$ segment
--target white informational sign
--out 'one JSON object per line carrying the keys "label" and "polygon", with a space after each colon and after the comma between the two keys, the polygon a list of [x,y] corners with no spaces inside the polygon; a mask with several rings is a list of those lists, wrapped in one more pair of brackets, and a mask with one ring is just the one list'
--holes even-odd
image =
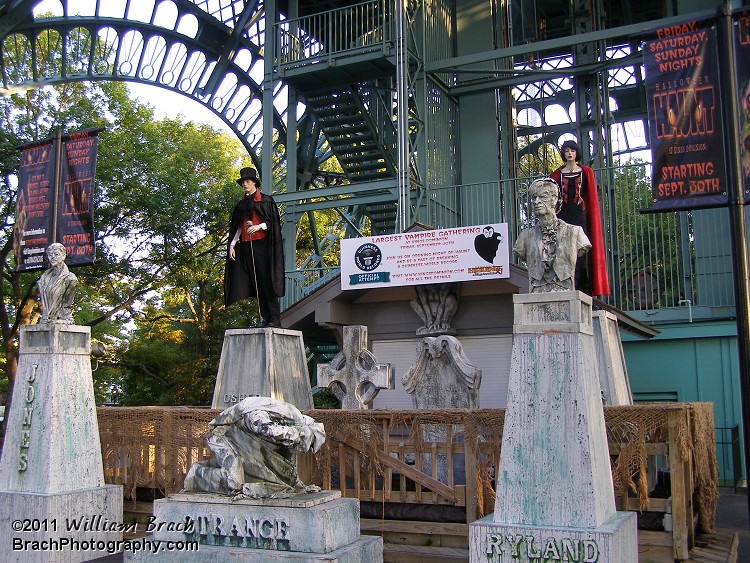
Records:
{"label": "white informational sign", "polygon": [[341,286],[343,290],[466,281],[509,277],[508,227],[506,223],[493,224],[446,229],[410,232],[352,239],[342,239],[341,244]]}

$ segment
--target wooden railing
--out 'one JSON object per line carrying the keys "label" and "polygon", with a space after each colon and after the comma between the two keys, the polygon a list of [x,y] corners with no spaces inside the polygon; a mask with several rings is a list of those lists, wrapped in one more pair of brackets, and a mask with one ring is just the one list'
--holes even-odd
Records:
{"label": "wooden railing", "polygon": [[[305,413],[325,424],[328,439],[317,455],[307,454],[298,458],[300,478],[306,483],[341,491],[343,496],[380,504],[385,517],[390,504],[459,508],[464,515],[463,523],[423,524],[431,530],[411,534],[428,534],[433,547],[436,535],[452,536],[444,549],[453,553],[466,547],[466,524],[494,510],[494,476],[499,464],[504,411],[499,409],[432,411],[358,411],[316,410]],[[639,546],[670,549],[675,560],[686,560],[698,526],[705,532],[713,529],[717,498],[718,472],[715,455],[712,408],[710,403],[668,403],[604,408],[617,508],[650,513],[663,523],[662,531],[639,530]],[[218,410],[162,407],[126,408],[103,407],[98,410],[106,482],[125,485],[125,496],[133,498],[138,487],[154,488],[169,493],[178,491],[190,464],[211,455],[204,440],[208,422],[217,414]],[[383,534],[389,546],[388,534],[395,534],[404,543],[404,528],[415,528],[382,518],[362,520],[362,532]],[[415,546],[399,546],[406,559],[414,555]],[[668,482],[663,495],[658,488]]]}

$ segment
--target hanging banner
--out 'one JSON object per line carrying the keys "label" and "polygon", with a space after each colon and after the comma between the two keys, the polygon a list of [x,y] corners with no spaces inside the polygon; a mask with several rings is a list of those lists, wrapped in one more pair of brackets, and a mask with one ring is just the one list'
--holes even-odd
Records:
{"label": "hanging banner", "polygon": [[739,143],[743,175],[743,199],[745,204],[750,203],[750,11],[744,9],[733,13],[735,36],[735,53],[737,84],[739,91],[736,96],[739,101],[740,129],[740,136]]}
{"label": "hanging banner", "polygon": [[13,248],[17,271],[29,271],[45,268],[44,259],[46,248],[54,241],[53,232],[52,207],[54,199],[54,143],[51,139],[21,148],[21,159],[18,174],[18,183]]}
{"label": "hanging banner", "polygon": [[[46,248],[54,242],[61,242],[67,249],[66,265],[72,266],[94,263],[95,253],[93,218],[93,191],[99,128],[64,135],[20,147],[21,161],[18,176],[16,215],[13,245],[17,271],[44,269]],[[58,143],[60,142],[59,187],[55,186],[56,159]]]}
{"label": "hanging banner", "polygon": [[714,19],[684,22],[647,33],[643,49],[645,72],[645,82],[653,165],[652,188],[652,208],[643,211],[655,212],[724,206],[728,204],[723,125],[721,119],[721,97],[719,78],[716,29]]}
{"label": "hanging banner", "polygon": [[63,147],[62,154],[61,189],[58,204],[58,227],[57,240],[66,247],[67,254],[66,263],[72,265],[93,264],[95,257],[93,218],[93,191],[99,129],[63,135],[62,140]]}
{"label": "hanging banner", "polygon": [[504,223],[486,225],[410,232],[397,234],[341,240],[341,286],[342,290],[441,283],[510,277],[508,241],[508,226]]}

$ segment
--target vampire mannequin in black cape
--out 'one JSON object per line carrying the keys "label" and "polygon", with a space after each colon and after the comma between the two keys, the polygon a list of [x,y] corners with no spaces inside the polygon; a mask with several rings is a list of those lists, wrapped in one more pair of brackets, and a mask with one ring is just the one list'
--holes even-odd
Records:
{"label": "vampire mannequin in black cape", "polygon": [[[251,297],[257,297],[262,320],[259,326],[266,327],[280,327],[280,307],[279,298],[284,295],[285,282],[284,277],[284,259],[279,210],[273,198],[260,192],[260,181],[254,168],[241,168],[240,177],[237,182],[245,191],[245,195],[234,207],[230,223],[224,283],[225,297],[225,305],[228,306],[237,301]],[[245,184],[245,180],[251,180],[255,190],[249,184]],[[256,240],[257,235],[264,237]]]}

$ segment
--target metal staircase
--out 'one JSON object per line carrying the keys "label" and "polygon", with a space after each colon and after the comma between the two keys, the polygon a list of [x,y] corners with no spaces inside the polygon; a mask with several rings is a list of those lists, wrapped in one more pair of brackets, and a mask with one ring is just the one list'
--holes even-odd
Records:
{"label": "metal staircase", "polygon": [[396,171],[395,156],[395,133],[379,129],[377,123],[382,127],[393,126],[389,120],[374,119],[371,111],[365,102],[368,92],[361,91],[357,85],[343,85],[332,90],[318,91],[306,94],[305,99],[309,109],[316,118],[329,145],[332,153],[336,156],[345,176],[350,184],[355,184],[394,179],[394,201],[381,201],[367,204],[363,212],[371,220],[371,230],[373,235],[394,232],[396,219],[395,186]]}
{"label": "metal staircase", "polygon": [[363,101],[362,96],[355,86],[347,85],[331,91],[319,91],[305,96],[308,106],[316,117],[331,148],[342,167],[345,175],[351,183],[385,179],[395,177],[394,147],[386,147],[383,138]]}

